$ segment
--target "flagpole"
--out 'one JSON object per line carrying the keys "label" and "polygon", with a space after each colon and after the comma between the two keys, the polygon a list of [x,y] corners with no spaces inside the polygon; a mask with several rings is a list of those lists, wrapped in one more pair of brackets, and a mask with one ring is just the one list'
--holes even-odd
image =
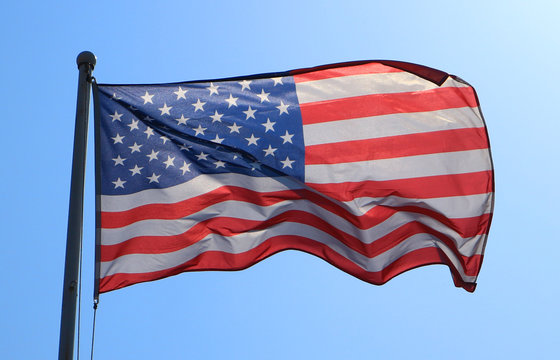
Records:
{"label": "flagpole", "polygon": [[79,72],[75,126],[71,183],[69,207],[66,253],[60,330],[59,353],[59,360],[73,359],[77,301],[79,281],[79,269],[82,240],[83,214],[83,201],[87,135],[89,111],[91,74],[96,62],[95,55],[87,50],[78,54],[77,61]]}

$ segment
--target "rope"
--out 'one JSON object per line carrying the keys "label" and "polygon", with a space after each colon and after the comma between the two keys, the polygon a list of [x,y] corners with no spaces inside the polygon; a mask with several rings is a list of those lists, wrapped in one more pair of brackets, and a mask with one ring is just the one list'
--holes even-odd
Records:
{"label": "rope", "polygon": [[96,313],[98,305],[98,300],[94,300],[94,304],[93,307],[94,311],[93,320],[92,337],[91,348],[91,355],[90,359],[93,360],[94,347],[95,333],[96,317]]}
{"label": "rope", "polygon": [[[94,290],[93,309],[94,311],[93,316],[92,331],[91,348],[90,359],[93,360],[94,352],[95,335],[96,321],[96,315],[99,301],[97,272],[97,263],[96,267],[94,279],[95,284],[94,285]],[[88,80],[92,85],[93,94],[94,98],[94,117],[97,116],[97,103],[96,99],[97,93],[97,83],[96,78],[91,74]],[[97,257],[95,261],[97,262]]]}

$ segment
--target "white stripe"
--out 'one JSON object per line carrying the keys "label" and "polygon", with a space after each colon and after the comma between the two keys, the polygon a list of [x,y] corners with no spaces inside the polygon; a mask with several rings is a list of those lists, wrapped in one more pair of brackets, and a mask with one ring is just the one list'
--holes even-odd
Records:
{"label": "white stripe", "polygon": [[290,177],[254,177],[240,174],[231,173],[215,174],[200,175],[185,183],[163,189],[150,189],[127,195],[101,195],[101,211],[112,212],[125,211],[142,205],[158,203],[160,204],[175,203],[183,199],[187,199],[205,194],[224,186],[238,186],[251,190],[261,192],[280,191],[294,189],[300,189],[304,187],[302,183]]}
{"label": "white stripe", "polygon": [[465,107],[426,112],[404,113],[384,115],[311,124],[303,126],[304,140],[306,146],[313,145],[346,141],[370,139],[391,136],[446,130],[468,128],[485,127],[478,108]]}
{"label": "white stripe", "polygon": [[[122,256],[112,262],[101,262],[101,277],[107,276],[119,273],[141,273],[165,270],[182,264],[207,251],[220,251],[233,254],[239,254],[253,249],[271,237],[281,235],[293,235],[305,237],[322,243],[367,271],[372,272],[380,271],[403,255],[414,250],[435,246],[446,247],[432,236],[427,234],[416,234],[385,252],[371,259],[349,248],[336,239],[316,228],[301,224],[285,222],[268,229],[249,232],[231,237],[225,237],[213,234],[186,248],[174,252],[161,254],[132,254]],[[464,277],[465,281],[473,282],[472,277]],[[464,276],[461,268],[457,270]]]}
{"label": "white stripe", "polygon": [[298,98],[300,104],[344,98],[376,94],[411,92],[423,91],[446,87],[468,87],[468,85],[454,81],[453,79],[449,78],[440,86],[411,73],[405,72],[367,74],[353,75],[296,83],[296,91]]}
{"label": "white stripe", "polygon": [[464,282],[472,283],[476,283],[477,276],[467,276],[465,273],[460,261],[450,248],[442,242],[437,242],[433,244],[445,253],[451,263],[450,267],[455,268],[460,276]]}
{"label": "white stripe", "polygon": [[414,206],[435,211],[442,214],[446,217],[451,219],[458,218],[465,218],[479,216],[483,214],[487,214],[491,212],[491,199],[494,193],[483,193],[483,194],[421,199],[407,198],[391,195],[391,196],[372,198],[374,197],[365,197],[357,198],[346,203],[354,212],[362,214],[377,206],[392,207]]}
{"label": "white stripe", "polygon": [[336,164],[305,165],[305,183],[313,183],[322,184],[348,182],[357,182],[369,180],[380,181],[430,176],[467,173],[491,170],[491,163],[488,149],[473,150],[431,154],[376,160]]}
{"label": "white stripe", "polygon": [[[336,175],[337,181],[383,180],[425,176],[450,174],[489,170],[490,166],[488,151],[483,149],[449,153],[423,155],[407,157],[330,165],[306,165],[306,180],[311,183],[328,183],[333,182],[332,177]],[[255,177],[239,174],[215,174],[201,175],[188,182],[164,189],[150,189],[127,195],[101,195],[101,210],[107,212],[125,211],[143,205],[157,203],[162,204],[171,203],[201,195],[224,186],[237,186],[260,192],[277,191],[306,188],[303,184],[290,177]],[[321,179],[323,172],[330,177]],[[364,168],[367,173],[361,173],[359,168]],[[333,171],[343,172],[337,176]],[[344,174],[348,169],[351,173]],[[457,162],[467,162],[463,164]]]}
{"label": "white stripe", "polygon": [[[426,215],[402,211],[395,214],[383,222],[371,228],[363,230],[356,227],[346,219],[306,200],[287,201],[264,207],[252,204],[236,201],[227,201],[210,206],[201,211],[191,215],[186,218],[170,220],[144,220],[116,229],[102,229],[102,245],[115,245],[135,237],[144,236],[172,236],[184,233],[200,222],[217,217],[227,217],[257,221],[264,221],[291,210],[299,210],[314,214],[336,228],[368,244],[377,240],[405,224],[414,221],[421,223],[442,233],[453,239],[458,247],[463,249],[463,255],[470,256],[473,246],[480,241],[480,237],[464,238],[457,232]],[[430,203],[408,201],[398,204],[390,205],[384,201],[379,205],[386,206],[410,205],[410,202],[422,207],[432,209],[438,212],[444,212],[448,209],[456,208],[455,213],[461,213],[459,218],[479,216],[485,204],[478,203],[478,207],[461,210],[465,204],[469,202],[468,197],[473,202],[484,200],[484,196],[475,195],[467,197],[457,197],[437,199],[429,199]],[[365,203],[363,199],[357,199],[356,205],[362,213],[372,209],[370,200],[363,208],[359,203]]]}

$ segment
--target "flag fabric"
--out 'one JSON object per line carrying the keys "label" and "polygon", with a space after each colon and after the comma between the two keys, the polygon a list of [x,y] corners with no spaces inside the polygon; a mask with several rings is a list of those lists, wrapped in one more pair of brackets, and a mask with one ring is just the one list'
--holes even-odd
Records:
{"label": "flag fabric", "polygon": [[294,249],[313,254],[359,279],[378,285],[405,271],[428,264],[444,264],[450,268],[455,285],[472,292],[475,288],[491,221],[494,196],[493,170],[486,128],[474,89],[461,79],[441,71],[409,63],[389,61],[365,61],[330,65],[279,73],[216,80],[146,85],[95,85],[97,216],[97,287],[101,293],[191,270],[242,270],[281,250]]}

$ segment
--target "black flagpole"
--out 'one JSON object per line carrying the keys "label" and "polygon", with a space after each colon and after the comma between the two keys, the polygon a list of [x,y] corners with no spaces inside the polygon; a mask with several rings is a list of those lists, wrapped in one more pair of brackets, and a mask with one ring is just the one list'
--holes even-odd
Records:
{"label": "black flagpole", "polygon": [[83,203],[85,168],[88,120],[89,114],[91,73],[96,63],[96,59],[93,53],[86,51],[80,53],[77,58],[79,73],[73,155],[69,210],[63,293],[59,348],[59,360],[73,359],[77,301],[79,281],[79,267],[82,242],[83,208]]}

